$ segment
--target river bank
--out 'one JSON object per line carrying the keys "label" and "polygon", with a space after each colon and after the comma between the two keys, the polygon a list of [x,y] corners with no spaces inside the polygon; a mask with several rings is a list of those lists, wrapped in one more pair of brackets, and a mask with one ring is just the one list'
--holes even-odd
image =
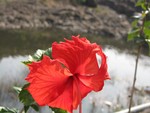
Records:
{"label": "river bank", "polygon": [[58,28],[64,30],[71,30],[69,31],[88,33],[96,34],[107,37],[119,39],[124,38],[126,38],[128,32],[130,28],[130,25],[125,15],[119,14],[115,11],[106,6],[100,5],[99,5],[95,8],[85,7],[87,6],[72,5],[68,0],[64,0],[63,2],[59,0],[54,0],[42,2],[39,0],[8,0],[8,2],[1,2],[0,5],[0,28],[3,29],[13,29],[34,28]]}

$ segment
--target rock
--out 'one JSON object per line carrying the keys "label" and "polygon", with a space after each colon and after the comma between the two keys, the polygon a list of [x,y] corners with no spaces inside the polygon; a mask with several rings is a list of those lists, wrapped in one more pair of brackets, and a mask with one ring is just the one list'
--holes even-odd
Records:
{"label": "rock", "polygon": [[5,22],[0,22],[0,28],[6,28]]}
{"label": "rock", "polygon": [[108,1],[104,0],[98,0],[98,2],[97,0],[98,4],[107,6],[111,8],[117,12],[121,14],[127,15],[129,17],[134,16],[132,15],[136,12],[140,12],[141,10],[141,8],[137,7],[135,7],[135,2],[138,0],[127,0],[121,1],[123,0],[119,1],[121,0],[106,0]]}

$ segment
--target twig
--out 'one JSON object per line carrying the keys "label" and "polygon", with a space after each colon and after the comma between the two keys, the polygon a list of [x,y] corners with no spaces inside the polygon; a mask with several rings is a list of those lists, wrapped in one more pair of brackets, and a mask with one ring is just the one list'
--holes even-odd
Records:
{"label": "twig", "polygon": [[[137,70],[139,57],[141,52],[142,44],[140,44],[138,48],[137,56],[136,61],[135,69],[134,76],[133,83],[131,91],[130,101],[129,105],[129,109],[128,113],[131,113],[131,108],[132,104],[133,96],[134,93],[136,80]],[[140,31],[139,30],[140,37],[143,37],[144,33],[143,31],[144,29],[144,25],[146,20],[146,16],[142,19],[142,23]],[[146,0],[144,0],[144,1],[146,5]]]}
{"label": "twig", "polygon": [[133,96],[135,88],[136,78],[138,65],[139,58],[141,51],[142,46],[139,46],[137,55],[135,69],[134,76],[132,88],[131,93],[129,106],[129,110],[128,113],[131,113],[131,109]]}

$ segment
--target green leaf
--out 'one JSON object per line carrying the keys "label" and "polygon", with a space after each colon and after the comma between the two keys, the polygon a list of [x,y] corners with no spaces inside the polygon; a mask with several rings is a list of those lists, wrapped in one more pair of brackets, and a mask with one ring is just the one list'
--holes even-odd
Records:
{"label": "green leaf", "polygon": [[131,24],[133,28],[136,28],[138,23],[138,20],[134,20]]}
{"label": "green leaf", "polygon": [[56,113],[66,113],[68,112],[59,108],[51,108],[53,112],[54,111]]}
{"label": "green leaf", "polygon": [[150,28],[145,28],[144,31],[145,36],[149,38],[150,38]]}
{"label": "green leaf", "polygon": [[[20,90],[19,97],[20,101],[24,104],[24,110],[26,113],[31,106],[35,111],[39,111],[39,107],[38,106],[34,100],[31,95],[28,91],[28,90],[25,89],[30,85],[28,84],[24,85],[24,86],[21,91]],[[30,55],[28,60],[26,61],[21,62],[24,63],[26,65],[31,64],[33,62],[40,61],[42,59],[43,55],[47,55],[47,56],[51,57],[52,50],[53,49],[49,48],[46,50],[42,50],[38,49],[34,54],[35,55],[30,56],[32,55]],[[18,92],[18,88],[14,88],[17,90]]]}
{"label": "green leaf", "polygon": [[142,3],[141,6],[143,10],[147,10],[145,3]]}
{"label": "green leaf", "polygon": [[28,111],[30,107],[34,109],[35,111],[39,111],[39,108],[37,104],[34,100],[31,95],[28,91],[28,90],[25,89],[29,86],[29,84],[25,84],[20,92],[19,97],[20,101],[24,104],[24,109],[25,113]]}
{"label": "green leaf", "polygon": [[31,106],[35,111],[39,111],[39,106],[36,104],[32,104]]}
{"label": "green leaf", "polygon": [[144,0],[138,0],[136,4],[136,6],[141,6],[144,2]]}
{"label": "green leaf", "polygon": [[44,55],[46,55],[52,58],[51,54],[52,52],[52,48],[47,48],[49,49],[45,50]]}
{"label": "green leaf", "polygon": [[31,95],[26,89],[29,85],[30,84],[25,84],[22,89],[19,95],[19,99],[25,106],[29,106],[35,103],[35,102]]}
{"label": "green leaf", "polygon": [[25,104],[24,109],[25,113],[27,113],[27,111],[28,111],[30,106],[26,106]]}
{"label": "green leaf", "polygon": [[38,49],[34,55],[33,56],[29,56],[29,61],[34,62],[32,61],[37,61],[41,60],[42,56],[43,55],[45,51],[43,50]]}
{"label": "green leaf", "polygon": [[141,36],[138,36],[138,37],[134,39],[135,43],[139,44],[140,45],[144,43],[145,42],[145,38]]}
{"label": "green leaf", "polygon": [[41,50],[39,49],[34,53],[35,54],[31,56],[30,54],[29,57],[27,61],[23,61],[22,63],[24,63],[26,65],[31,64],[33,62],[40,61],[42,57],[45,52],[45,50]]}
{"label": "green leaf", "polygon": [[29,59],[26,61],[21,62],[26,65],[33,63],[31,62],[36,62],[41,60],[43,55],[47,55],[47,56],[51,57],[52,50],[53,49],[49,48],[45,50],[42,50],[38,49],[34,54],[35,55],[30,56],[32,55],[29,55]]}
{"label": "green leaf", "polygon": [[4,107],[0,106],[0,113],[18,113],[18,110],[14,108],[10,109],[12,108]]}
{"label": "green leaf", "polygon": [[22,88],[18,87],[16,87],[14,86],[13,88],[17,93],[18,94],[21,92]]}
{"label": "green leaf", "polygon": [[134,30],[128,33],[128,41],[132,40],[138,37],[139,33],[139,29],[135,29],[137,30]]}
{"label": "green leaf", "polygon": [[137,7],[141,7],[143,10],[147,10],[146,9],[145,1],[143,0],[138,0],[138,2],[136,4]]}
{"label": "green leaf", "polygon": [[150,28],[150,21],[145,21],[144,23],[144,27],[149,28]]}
{"label": "green leaf", "polygon": [[23,64],[27,65],[33,63],[30,61],[22,61]]}

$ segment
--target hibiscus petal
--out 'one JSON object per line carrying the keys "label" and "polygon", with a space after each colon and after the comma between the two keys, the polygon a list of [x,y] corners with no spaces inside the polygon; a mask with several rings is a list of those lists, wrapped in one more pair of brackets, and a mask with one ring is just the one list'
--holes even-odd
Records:
{"label": "hibiscus petal", "polygon": [[70,112],[72,112],[73,109],[76,109],[81,102],[82,99],[90,92],[91,92],[92,89],[86,86],[80,81],[79,81],[78,77],[70,77],[64,90],[63,93],[59,94],[61,95],[59,96],[54,100],[50,103],[48,105],[52,107],[61,108]]}
{"label": "hibiscus petal", "polygon": [[102,90],[102,89],[104,85],[104,80],[103,79],[99,79],[101,78],[97,75],[89,76],[82,76],[82,74],[79,78],[82,83],[88,87],[95,91],[99,91]]}
{"label": "hibiscus petal", "polygon": [[32,82],[34,80],[35,76],[34,74],[37,70],[40,64],[40,62],[35,63],[34,61],[33,63],[28,65],[30,71],[29,75],[31,76],[27,76],[25,79],[29,82]]}
{"label": "hibiscus petal", "polygon": [[73,36],[72,39],[74,40],[66,40],[66,42],[56,43],[56,42],[52,44],[52,54],[53,58],[57,59],[61,62],[67,67],[68,67],[71,72],[71,73],[75,74],[88,75],[93,75],[97,73],[99,69],[96,57],[96,53],[99,51],[101,51],[101,49],[98,45],[94,43],[92,44],[85,38],[81,38]]}
{"label": "hibiscus petal", "polygon": [[86,86],[79,80],[77,76],[72,77],[74,78],[73,81],[73,109],[77,109],[78,105],[80,104],[82,99],[90,92],[92,91],[92,89]]}
{"label": "hibiscus petal", "polygon": [[102,90],[102,89],[104,85],[104,80],[109,79],[109,76],[107,72],[107,71],[106,56],[101,52],[97,53],[101,56],[101,60],[102,60],[101,66],[97,74],[96,74],[92,76],[88,76],[80,75],[79,77],[80,81],[88,87],[92,88],[94,91],[98,91]]}
{"label": "hibiscus petal", "polygon": [[73,88],[73,84],[72,86],[73,80],[74,79],[69,78],[69,79],[64,90],[56,99],[49,103],[48,104],[49,106],[63,109],[69,111],[71,113],[72,113],[73,108],[72,104],[73,100],[73,94],[72,96]]}
{"label": "hibiscus petal", "polygon": [[[48,56],[44,56],[42,60],[39,62],[37,63],[40,65],[36,66],[38,65],[35,66],[35,63],[31,64],[30,67],[32,67],[32,70],[30,70],[32,74],[29,73],[29,74],[26,80],[30,82],[30,84],[28,88],[27,88],[28,90],[31,94],[35,101],[40,105],[46,105],[51,102],[56,98],[64,91],[65,87],[70,75],[69,71],[66,69],[62,68],[61,64],[56,60],[51,60]],[[33,73],[32,71],[33,69]],[[34,76],[34,80],[33,78]]]}

